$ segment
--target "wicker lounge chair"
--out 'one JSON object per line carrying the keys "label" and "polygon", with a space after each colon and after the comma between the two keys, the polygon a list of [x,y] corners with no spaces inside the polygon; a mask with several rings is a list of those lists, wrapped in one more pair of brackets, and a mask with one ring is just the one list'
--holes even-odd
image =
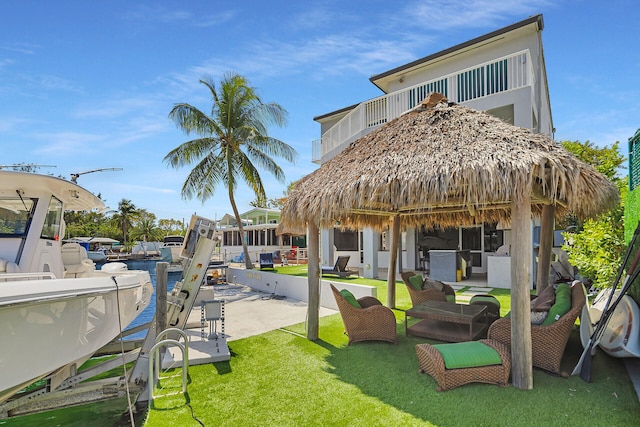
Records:
{"label": "wicker lounge chair", "polygon": [[409,282],[409,278],[417,274],[409,271],[401,273],[401,276],[407,288],[412,302],[412,306],[415,307],[421,303],[428,300],[437,301],[448,301],[447,295],[451,295],[455,298],[455,290],[449,285],[443,284],[442,292],[436,289],[416,290]]}
{"label": "wicker lounge chair", "polygon": [[336,275],[340,277],[348,277],[351,275],[357,275],[359,272],[347,269],[347,265],[351,256],[338,256],[335,265],[332,267],[323,266],[321,270],[322,275]]}
{"label": "wicker lounge chair", "polygon": [[369,296],[362,297],[357,300],[362,308],[355,307],[349,303],[333,284],[330,284],[332,290],[345,326],[345,331],[348,336],[348,344],[363,341],[386,341],[396,344],[396,319],[391,309],[382,305],[376,298]]}
{"label": "wicker lounge chair", "polygon": [[[572,286],[571,293],[571,310],[550,325],[531,325],[532,349],[532,358],[533,366],[560,375],[560,367],[565,348],[576,320],[586,301],[583,284],[579,283]],[[488,330],[488,338],[496,340],[511,348],[511,319],[506,317],[495,321]]]}

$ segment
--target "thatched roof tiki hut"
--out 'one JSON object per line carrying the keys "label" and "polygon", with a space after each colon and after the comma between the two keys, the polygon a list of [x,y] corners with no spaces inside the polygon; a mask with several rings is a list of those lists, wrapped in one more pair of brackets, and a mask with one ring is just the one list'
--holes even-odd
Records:
{"label": "thatched roof tiki hut", "polygon": [[[514,386],[525,390],[533,387],[530,329],[529,280],[532,244],[530,228],[533,215],[542,219],[538,279],[548,279],[554,219],[569,211],[580,217],[592,216],[614,205],[618,198],[617,190],[605,177],[570,154],[547,136],[508,124],[493,116],[449,102],[441,94],[433,94],[421,105],[350,144],[344,151],[298,182],[290,192],[281,216],[285,227],[307,227],[309,238],[309,310],[308,339],[315,340],[318,336],[319,282],[319,228],[332,228],[337,222],[348,228],[370,227],[379,230],[389,227],[393,230],[390,254],[395,255],[401,229],[423,225],[428,228],[477,224],[502,221],[511,224],[512,234],[511,262],[512,376]],[[393,255],[388,270],[389,306],[395,306],[395,279],[396,261]]]}

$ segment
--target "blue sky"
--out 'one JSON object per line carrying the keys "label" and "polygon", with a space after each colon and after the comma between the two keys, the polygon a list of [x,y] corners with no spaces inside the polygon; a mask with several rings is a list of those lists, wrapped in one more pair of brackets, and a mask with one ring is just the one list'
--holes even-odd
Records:
{"label": "blue sky", "polygon": [[[211,105],[208,91],[198,80],[210,76],[217,82],[226,72],[235,71],[247,77],[264,101],[280,103],[290,114],[286,128],[271,128],[269,134],[292,145],[300,155],[295,165],[282,161],[287,183],[280,184],[263,172],[268,197],[281,197],[288,182],[298,179],[318,167],[311,162],[311,141],[320,137],[320,127],[312,118],[382,94],[367,78],[374,75],[542,12],[544,19],[543,39],[556,140],[589,140],[602,147],[620,140],[622,153],[627,156],[627,141],[640,126],[640,59],[639,36],[640,8],[635,1],[494,1],[490,0],[352,1],[144,1],[38,1],[0,2],[0,164],[29,163],[57,166],[39,171],[63,176],[99,168],[120,168],[124,170],[81,175],[77,183],[103,197],[112,209],[124,198],[162,218],[189,219],[193,213],[214,219],[232,211],[224,187],[208,202],[182,200],[179,190],[190,168],[175,170],[162,163],[166,153],[188,139],[167,117],[174,103],[187,102],[207,112]],[[240,211],[248,210],[254,196],[243,186],[236,191]]]}

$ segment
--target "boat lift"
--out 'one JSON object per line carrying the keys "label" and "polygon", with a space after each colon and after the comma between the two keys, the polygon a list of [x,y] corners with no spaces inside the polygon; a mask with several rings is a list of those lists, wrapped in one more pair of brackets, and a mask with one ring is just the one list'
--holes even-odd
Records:
{"label": "boat lift", "polygon": [[[182,281],[176,283],[173,289],[167,296],[167,323],[169,328],[186,329],[189,315],[194,307],[200,287],[206,280],[206,274],[210,260],[216,245],[215,222],[201,217],[193,216],[189,226],[189,230],[183,245],[182,256],[190,259],[186,268],[183,272]],[[230,354],[224,334],[214,334],[189,343],[189,365],[199,364],[230,360]],[[155,386],[149,382],[148,374],[150,367],[150,351],[156,344],[156,322],[154,318],[135,365],[132,371],[129,382],[135,384],[145,384],[145,388],[138,396],[136,403],[147,402],[149,398],[151,388]],[[183,352],[175,353],[170,352],[176,347],[168,347],[161,362],[163,369],[181,365]],[[169,339],[179,340],[180,336],[170,332],[166,334]]]}
{"label": "boat lift", "polygon": [[[43,388],[0,404],[0,419],[57,409],[103,400],[122,397],[126,393],[136,397],[136,407],[147,406],[156,377],[150,378],[148,374],[158,367],[153,364],[159,349],[157,337],[167,337],[166,341],[174,344],[187,335],[183,333],[178,334],[174,329],[185,330],[189,315],[194,307],[200,286],[206,283],[206,275],[210,260],[216,246],[217,239],[214,221],[194,215],[191,220],[187,236],[183,244],[182,256],[187,259],[187,265],[182,274],[182,278],[166,296],[166,325],[158,327],[156,323],[157,318],[165,318],[156,308],[156,315],[151,323],[125,332],[122,337],[139,331],[148,325],[148,331],[141,347],[131,346],[129,341],[112,342],[107,347],[118,350],[119,356],[74,374],[63,381],[54,389],[49,386]],[[158,357],[163,368],[184,366],[230,360],[230,354],[224,333],[224,301],[216,314],[201,315],[208,321],[221,321],[222,333],[211,333],[205,337],[202,324],[197,339],[188,343],[189,353],[181,352],[185,359],[171,354],[170,350],[177,345],[165,345],[165,352]],[[128,373],[128,378],[120,377],[91,381],[87,380],[122,365],[134,361],[135,365]],[[205,301],[209,303],[221,303],[218,301]],[[123,354],[119,349],[126,349]],[[164,329],[158,333],[159,328]]]}

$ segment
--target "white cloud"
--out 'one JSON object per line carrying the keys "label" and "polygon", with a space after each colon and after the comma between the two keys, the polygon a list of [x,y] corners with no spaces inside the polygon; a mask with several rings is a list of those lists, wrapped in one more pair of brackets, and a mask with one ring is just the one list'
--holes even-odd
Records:
{"label": "white cloud", "polygon": [[154,111],[158,109],[159,105],[158,101],[151,96],[146,94],[140,94],[136,96],[122,98],[117,95],[111,99],[103,100],[87,105],[83,105],[77,108],[73,113],[74,117],[79,118],[107,118],[130,117],[132,113],[143,111]]}
{"label": "white cloud", "polygon": [[201,15],[189,10],[179,9],[171,9],[158,4],[154,2],[153,6],[139,5],[134,9],[125,14],[125,19],[141,22],[165,24],[185,24],[200,27],[206,27],[217,26],[233,19],[237,14],[233,11],[224,11],[213,14],[210,13]]}
{"label": "white cloud", "polygon": [[422,1],[410,1],[394,15],[388,15],[389,10],[382,10],[362,16],[346,11],[314,5],[311,9],[292,16],[283,25],[294,32],[309,30],[310,37],[291,37],[289,33],[274,32],[265,37],[253,39],[234,51],[232,56],[216,56],[205,60],[181,73],[176,73],[163,77],[183,85],[191,84],[206,75],[221,76],[226,70],[234,70],[246,75],[266,77],[280,77],[302,73],[314,75],[318,79],[356,73],[367,77],[380,71],[426,55],[430,52],[429,46],[453,29],[476,27],[481,28],[504,25],[522,19],[523,15],[536,13],[540,7],[550,5],[546,0],[524,0],[508,2],[497,2],[489,0],[463,1]]}
{"label": "white cloud", "polygon": [[31,55],[35,53],[35,51],[39,49],[39,46],[34,44],[17,42],[15,43],[5,43],[0,46],[0,50],[24,54],[27,55]]}
{"label": "white cloud", "polygon": [[97,144],[105,140],[103,135],[74,132],[62,132],[58,133],[46,133],[34,134],[33,137],[46,142],[41,143],[38,148],[34,150],[34,154],[45,155],[50,155],[53,157],[85,156],[98,150]]}
{"label": "white cloud", "polygon": [[500,27],[507,20],[512,17],[518,20],[522,19],[523,15],[531,15],[536,13],[543,7],[549,7],[551,3],[545,0],[518,0],[506,1],[484,0],[469,0],[448,1],[429,0],[425,1],[413,1],[402,10],[401,16],[396,20],[400,23],[410,19],[413,26],[440,32],[458,28],[475,28]]}

